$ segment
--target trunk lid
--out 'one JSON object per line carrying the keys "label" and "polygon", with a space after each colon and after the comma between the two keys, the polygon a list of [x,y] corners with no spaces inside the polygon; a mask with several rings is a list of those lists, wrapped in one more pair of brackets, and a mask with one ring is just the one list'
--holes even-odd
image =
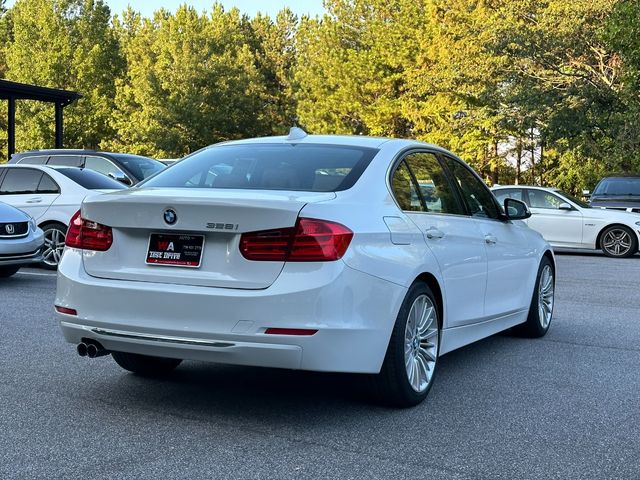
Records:
{"label": "trunk lid", "polygon": [[[285,262],[271,261],[251,261],[244,258],[239,249],[241,233],[295,226],[299,212],[306,204],[330,200],[337,196],[332,192],[324,193],[186,188],[133,189],[87,198],[82,206],[82,217],[112,227],[113,243],[107,252],[85,250],[83,254],[84,267],[89,275],[102,278],[213,287],[249,289],[263,289],[271,285],[281,272]],[[191,267],[148,264],[147,259],[151,234],[156,234],[165,239],[172,239],[171,235],[180,234],[204,237],[200,266],[196,268]],[[164,215],[169,209],[175,214],[175,223],[168,224]]]}

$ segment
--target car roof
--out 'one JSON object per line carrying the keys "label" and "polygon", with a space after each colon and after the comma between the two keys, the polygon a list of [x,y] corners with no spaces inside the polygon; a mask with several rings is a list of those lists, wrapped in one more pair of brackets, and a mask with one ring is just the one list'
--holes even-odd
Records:
{"label": "car roof", "polygon": [[87,149],[43,149],[41,150],[32,150],[21,152],[15,153],[13,156],[15,157],[37,155],[53,155],[57,154],[80,155],[95,154],[102,155],[106,155],[123,154],[119,152],[110,152]]}
{"label": "car roof", "polygon": [[416,140],[381,137],[374,137],[358,135],[313,135],[309,134],[301,138],[291,140],[288,136],[280,136],[258,137],[246,139],[227,141],[211,145],[204,148],[209,148],[228,145],[275,144],[304,144],[327,145],[351,146],[380,149],[383,146],[393,146],[399,149],[414,146],[424,147],[432,150],[436,150],[449,155],[456,157],[453,153],[439,146]]}

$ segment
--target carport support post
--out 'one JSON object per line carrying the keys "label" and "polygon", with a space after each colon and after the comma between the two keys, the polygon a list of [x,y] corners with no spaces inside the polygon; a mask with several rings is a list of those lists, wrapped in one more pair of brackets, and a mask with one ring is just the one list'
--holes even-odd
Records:
{"label": "carport support post", "polygon": [[55,148],[63,148],[63,104],[59,103],[55,103]]}
{"label": "carport support post", "polygon": [[9,96],[8,103],[8,158],[9,160],[14,152],[15,154],[15,98]]}

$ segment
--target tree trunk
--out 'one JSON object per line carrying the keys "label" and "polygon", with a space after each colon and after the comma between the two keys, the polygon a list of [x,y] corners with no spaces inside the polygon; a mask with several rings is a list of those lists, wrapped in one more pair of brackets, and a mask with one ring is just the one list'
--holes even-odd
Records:
{"label": "tree trunk", "polygon": [[492,186],[498,185],[499,181],[499,173],[498,150],[498,141],[496,140],[493,144],[493,157],[491,163],[491,178]]}
{"label": "tree trunk", "polygon": [[521,180],[521,171],[523,151],[523,146],[522,139],[518,138],[516,146],[516,164],[515,169],[516,167],[515,185],[519,185]]}

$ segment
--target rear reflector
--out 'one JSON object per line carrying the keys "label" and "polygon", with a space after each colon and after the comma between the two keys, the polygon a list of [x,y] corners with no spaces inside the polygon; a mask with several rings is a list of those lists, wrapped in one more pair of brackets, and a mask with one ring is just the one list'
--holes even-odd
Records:
{"label": "rear reflector", "polygon": [[113,241],[112,228],[83,218],[82,219],[80,209],[71,219],[66,236],[65,245],[70,247],[88,250],[101,251],[107,251],[111,246]]}
{"label": "rear reflector", "polygon": [[308,336],[314,335],[318,330],[310,329],[300,329],[278,328],[267,328],[264,334],[285,335]]}
{"label": "rear reflector", "polygon": [[55,309],[57,312],[69,315],[77,315],[77,311],[74,309],[61,306],[55,305]]}
{"label": "rear reflector", "polygon": [[353,237],[353,232],[345,226],[338,223],[324,220],[305,218],[299,218],[294,227],[246,233],[241,235],[240,250],[245,259],[260,261],[288,261],[305,262],[332,261],[340,259],[346,251]]}

